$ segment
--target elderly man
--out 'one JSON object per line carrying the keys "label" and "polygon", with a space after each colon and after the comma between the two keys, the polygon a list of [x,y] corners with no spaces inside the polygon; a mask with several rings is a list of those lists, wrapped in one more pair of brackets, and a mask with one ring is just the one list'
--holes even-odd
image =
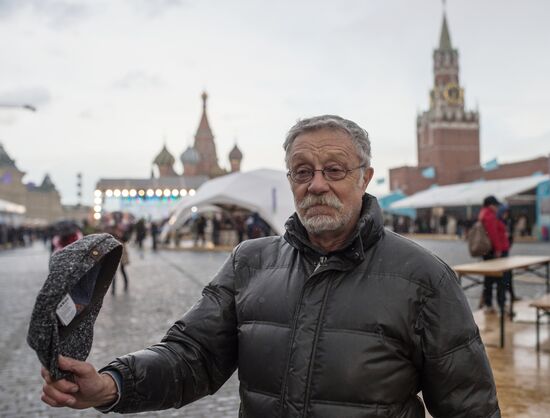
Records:
{"label": "elderly man", "polygon": [[424,417],[424,404],[417,395],[421,392],[430,414],[440,417],[500,417],[493,376],[480,336],[462,291],[450,267],[414,243],[385,230],[376,198],[364,193],[373,175],[368,134],[354,122],[330,114],[299,121],[289,132],[284,144],[289,183],[295,198],[296,213],[288,219],[285,237],[268,237],[242,242],[232,253],[194,307],[173,325],[161,342],[146,349],[118,358],[97,373],[91,364],[61,357],[60,366],[74,373],[75,383],[64,380],[53,382],[44,369],[43,401],[53,406],[96,407],[104,411],[129,412],[177,408],[216,391],[239,368],[241,406],[239,416],[261,418],[282,417]]}

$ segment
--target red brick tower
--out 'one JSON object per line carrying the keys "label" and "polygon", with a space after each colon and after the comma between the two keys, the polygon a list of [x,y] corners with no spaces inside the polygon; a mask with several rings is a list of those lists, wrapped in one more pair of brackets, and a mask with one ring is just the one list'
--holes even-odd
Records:
{"label": "red brick tower", "polygon": [[202,95],[203,105],[203,113],[195,136],[194,147],[200,156],[200,160],[197,165],[197,174],[206,175],[210,177],[215,177],[226,173],[219,167],[213,133],[210,128],[206,113],[206,107],[207,95],[204,91]]}
{"label": "red brick tower", "polygon": [[417,116],[417,147],[418,165],[396,167],[389,170],[390,190],[399,190],[409,195],[428,188],[434,184],[443,185],[468,182],[484,179],[499,179],[528,176],[537,172],[548,173],[550,169],[550,157],[541,157],[529,160],[504,164],[500,164],[498,168],[489,170],[482,168],[480,161],[479,112],[465,110],[464,101],[464,89],[460,86],[458,51],[452,45],[446,18],[444,13],[438,49],[433,52],[434,85],[430,92],[430,108]]}
{"label": "red brick tower", "polygon": [[417,116],[417,139],[418,165],[420,169],[434,166],[435,176],[431,181],[440,185],[456,183],[462,181],[461,172],[465,170],[478,168],[480,164],[479,117],[478,111],[466,111],[464,105],[464,90],[460,85],[458,51],[452,47],[446,17],[444,13],[439,46],[433,53],[434,71],[434,85],[430,93],[430,109]]}

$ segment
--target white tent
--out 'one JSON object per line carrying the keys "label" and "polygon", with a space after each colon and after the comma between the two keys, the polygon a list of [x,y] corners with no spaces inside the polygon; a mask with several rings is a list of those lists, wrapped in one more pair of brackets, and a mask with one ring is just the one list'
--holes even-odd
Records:
{"label": "white tent", "polygon": [[396,202],[390,205],[390,209],[415,208],[446,207],[469,206],[480,206],[486,196],[493,195],[500,201],[504,201],[520,193],[533,189],[539,184],[549,179],[549,175],[536,175],[534,176],[499,180],[481,181],[434,187],[417,193]]}
{"label": "white tent", "polygon": [[18,214],[22,215],[26,213],[26,210],[25,206],[1,199],[0,200],[0,212],[5,213],[14,214]]}
{"label": "white tent", "polygon": [[284,234],[284,224],[288,218],[294,211],[294,205],[293,198],[285,172],[280,170],[266,169],[258,169],[252,171],[234,173],[210,180],[203,184],[197,191],[195,195],[180,203],[168,223],[171,230],[179,227],[191,216],[193,207],[199,209],[207,205],[234,205],[258,213],[277,234]]}

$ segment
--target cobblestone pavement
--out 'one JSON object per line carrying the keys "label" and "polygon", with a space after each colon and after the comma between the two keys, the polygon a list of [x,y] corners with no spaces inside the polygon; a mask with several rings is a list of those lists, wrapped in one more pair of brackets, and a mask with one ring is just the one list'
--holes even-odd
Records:
{"label": "cobblestone pavement", "polygon": [[[130,280],[129,292],[123,293],[122,278],[117,276],[117,292],[114,297],[109,293],[105,296],[104,306],[96,322],[93,348],[88,360],[97,367],[101,367],[118,355],[138,350],[159,341],[171,324],[181,316],[199,298],[202,288],[214,274],[228,254],[225,253],[159,252],[155,254],[146,251],[142,259],[136,250],[130,249],[130,264],[127,269]],[[34,352],[28,346],[25,341],[28,323],[36,295],[47,275],[48,252],[40,245],[36,245],[32,248],[9,251],[0,254],[0,315],[3,320],[0,332],[0,417],[100,417],[104,415],[94,410],[78,411],[67,409],[51,408],[41,402],[40,397],[42,380],[39,374],[40,364]],[[235,374],[215,395],[196,402],[182,409],[124,415],[139,417],[159,416],[194,417],[201,418],[236,417],[238,409],[238,382]]]}
{"label": "cobblestone pavement", "polygon": [[[114,298],[110,293],[106,295],[104,306],[96,322],[94,344],[88,360],[99,368],[116,356],[141,349],[158,341],[173,322],[185,312],[199,297],[202,287],[207,283],[226,257],[227,253],[161,251],[154,253],[146,251],[141,258],[136,249],[130,248],[131,262],[127,269],[130,279],[129,293],[123,293],[121,277],[117,281],[118,289]],[[48,253],[39,243],[33,247],[0,252],[0,313],[2,320],[0,331],[0,417],[99,417],[104,415],[94,410],[80,411],[50,408],[40,401],[41,381],[39,374],[40,366],[35,354],[27,345],[25,340],[29,318],[36,295],[47,275]],[[236,417],[238,409],[238,384],[236,373],[217,393],[178,410],[126,415],[133,416],[214,418],[221,417]],[[451,265],[471,261],[464,243],[455,241],[434,241],[424,240],[418,242],[431,250]],[[550,254],[550,244],[516,244],[511,254]],[[532,296],[543,292],[543,283],[516,283],[516,291],[521,296]],[[468,296],[472,307],[477,304],[480,288],[469,290]]]}

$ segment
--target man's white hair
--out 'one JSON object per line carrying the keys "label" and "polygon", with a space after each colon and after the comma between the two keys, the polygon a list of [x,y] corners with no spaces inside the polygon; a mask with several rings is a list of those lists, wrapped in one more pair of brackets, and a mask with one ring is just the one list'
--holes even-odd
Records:
{"label": "man's white hair", "polygon": [[289,158],[293,143],[296,138],[303,133],[310,132],[322,129],[331,129],[343,131],[349,135],[357,151],[357,154],[362,164],[366,164],[366,167],[370,167],[371,159],[371,147],[369,137],[367,131],[362,128],[354,122],[335,115],[322,115],[300,120],[290,129],[286,137],[283,147],[285,151],[285,162],[288,169],[289,167]]}

